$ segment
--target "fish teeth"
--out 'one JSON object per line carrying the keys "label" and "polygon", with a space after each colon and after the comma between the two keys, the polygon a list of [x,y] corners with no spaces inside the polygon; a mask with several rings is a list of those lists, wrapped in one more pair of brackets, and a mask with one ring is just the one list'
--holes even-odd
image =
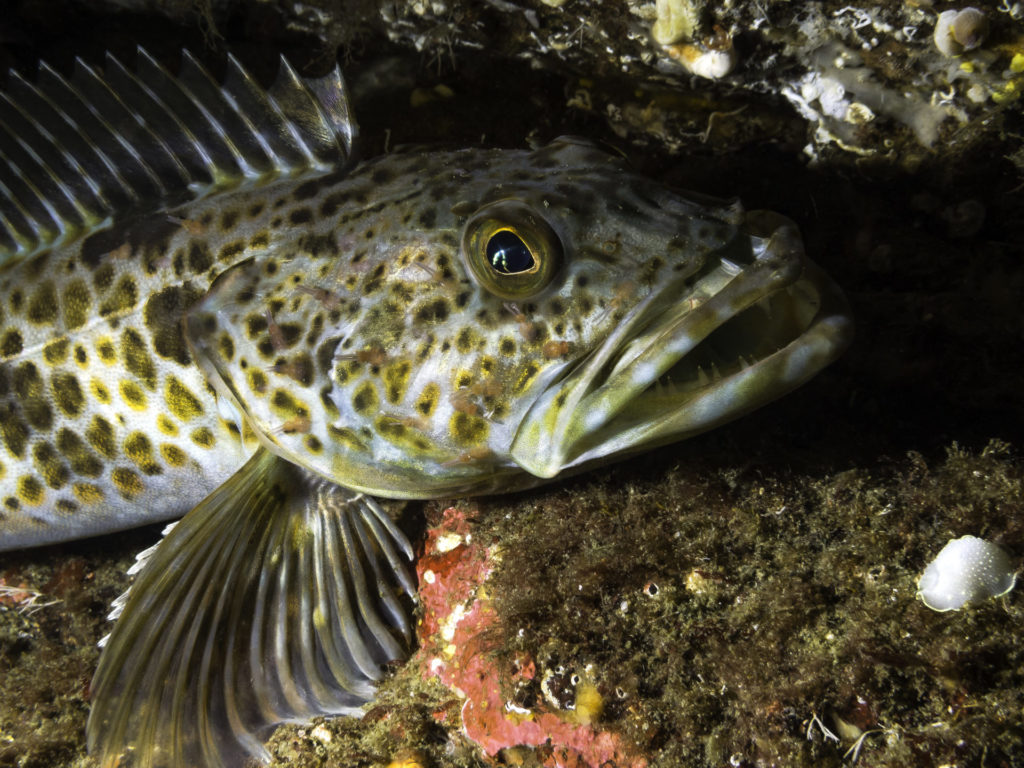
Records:
{"label": "fish teeth", "polygon": [[731,275],[737,275],[744,271],[742,267],[736,263],[726,258],[722,257],[720,261],[721,266],[724,271]]}

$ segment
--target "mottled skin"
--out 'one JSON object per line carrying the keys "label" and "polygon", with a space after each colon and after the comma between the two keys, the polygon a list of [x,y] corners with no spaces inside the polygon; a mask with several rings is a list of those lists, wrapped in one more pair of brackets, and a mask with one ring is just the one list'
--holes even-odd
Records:
{"label": "mottled skin", "polygon": [[[518,424],[542,387],[587,355],[656,284],[700,271],[707,255],[737,234],[737,216],[684,201],[586,144],[563,140],[535,153],[471,150],[428,155],[390,155],[362,165],[348,175],[218,197],[101,232],[73,249],[43,253],[0,272],[3,314],[0,377],[5,547],[67,537],[108,530],[181,515],[238,468],[257,443],[233,406],[240,405],[274,450],[347,486],[391,496],[417,497],[515,487],[536,483],[508,455]],[[478,285],[459,250],[465,224],[484,204],[513,199],[542,214],[561,242],[561,264],[550,285],[510,301]],[[182,317],[222,274],[189,322],[189,335],[221,397],[208,386],[182,331]]]}
{"label": "mottled skin", "polygon": [[98,235],[63,251],[46,251],[25,261],[13,261],[0,274],[3,361],[0,365],[0,437],[2,441],[0,492],[4,549],[124,528],[185,513],[238,467],[252,447],[243,445],[237,425],[220,418],[213,395],[193,361],[181,333],[181,314],[204,293],[213,277],[238,258],[221,247],[230,218],[210,206],[186,222],[160,214]]}
{"label": "mottled skin", "polygon": [[[607,338],[628,310],[673,275],[697,273],[707,252],[722,246],[737,230],[694,204],[695,218],[680,219],[680,209],[662,211],[661,202],[682,201],[652,182],[627,173],[620,162],[586,144],[562,140],[538,152],[464,150],[445,154],[383,157],[361,167],[340,186],[326,181],[300,187],[271,220],[269,253],[226,273],[191,315],[188,333],[215,382],[239,404],[275,451],[350,487],[388,496],[415,497],[516,488],[539,482],[515,463],[508,452],[525,413],[545,386]],[[562,260],[551,284],[516,298],[493,295],[474,278],[460,249],[468,219],[494,200],[513,200],[541,213],[557,236],[564,254],[544,253],[542,258]],[[302,223],[302,234],[288,227],[289,222]]]}

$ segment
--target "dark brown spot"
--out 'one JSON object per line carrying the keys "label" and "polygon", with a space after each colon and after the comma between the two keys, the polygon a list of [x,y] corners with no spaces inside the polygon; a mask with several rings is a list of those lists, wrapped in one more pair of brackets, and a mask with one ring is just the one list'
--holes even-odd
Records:
{"label": "dark brown spot", "polygon": [[110,459],[115,457],[116,451],[113,428],[107,420],[100,416],[95,416],[86,431],[85,436],[89,444],[103,457]]}
{"label": "dark brown spot", "polygon": [[102,473],[103,463],[78,435],[69,429],[63,428],[57,432],[57,448],[64,457],[69,461],[72,471],[79,475],[89,477],[97,477]]}
{"label": "dark brown spot", "polygon": [[8,451],[13,455],[19,458],[23,458],[29,432],[29,428],[22,418],[14,403],[3,403],[0,407],[0,434]]}
{"label": "dark brown spot", "polygon": [[13,387],[22,409],[29,424],[36,429],[48,430],[52,427],[53,419],[53,413],[44,390],[44,382],[35,364],[31,362],[24,362],[15,368],[12,374]]}
{"label": "dark brown spot", "polygon": [[55,402],[60,410],[67,416],[76,417],[81,413],[85,401],[85,397],[81,387],[75,375],[67,372],[56,372],[51,379],[51,386]]}
{"label": "dark brown spot", "polygon": [[49,442],[38,442],[33,448],[33,457],[37,471],[49,488],[58,489],[64,486],[70,477],[70,473],[67,466],[56,449]]}
{"label": "dark brown spot", "polygon": [[239,217],[239,212],[236,210],[229,210],[222,212],[220,225],[222,230],[227,231],[233,228],[237,224]]}
{"label": "dark brown spot", "polygon": [[194,274],[201,274],[206,272],[214,262],[208,246],[204,243],[193,242],[190,246],[188,255],[189,267]]}
{"label": "dark brown spot", "polygon": [[112,285],[115,274],[114,266],[109,261],[100,265],[93,274],[93,280],[95,288],[99,291],[106,291]]}
{"label": "dark brown spot", "polygon": [[219,260],[223,262],[233,262],[245,251],[245,244],[241,240],[226,244],[219,250]]}
{"label": "dark brown spot", "polygon": [[46,344],[43,349],[43,355],[44,359],[48,365],[53,366],[60,364],[67,358],[69,343],[67,337],[62,337]]}
{"label": "dark brown spot", "polygon": [[135,464],[146,475],[156,475],[162,473],[162,467],[153,459],[153,447],[149,438],[141,432],[132,432],[125,440],[123,446],[125,456]]}
{"label": "dark brown spot", "polygon": [[152,390],[156,388],[156,368],[147,350],[146,343],[142,336],[135,329],[128,328],[122,335],[122,353],[127,370],[139,379],[146,388]]}
{"label": "dark brown spot", "polygon": [[420,305],[415,309],[415,318],[418,323],[425,323],[444,322],[449,316],[451,310],[449,303],[446,299],[438,298]]}
{"label": "dark brown spot", "polygon": [[137,300],[137,289],[135,279],[130,275],[123,275],[112,291],[101,304],[99,308],[99,314],[104,317],[125,313],[134,307]]}
{"label": "dark brown spot", "polygon": [[56,288],[52,280],[46,280],[34,291],[28,302],[27,309],[27,319],[34,324],[49,324],[54,322],[57,318],[59,306]]}
{"label": "dark brown spot", "polygon": [[7,331],[0,342],[0,352],[5,357],[10,358],[18,355],[22,352],[23,346],[23,342],[21,334],[18,330],[13,329]]}
{"label": "dark brown spot", "polygon": [[87,321],[91,307],[91,293],[85,282],[79,279],[73,281],[66,286],[63,293],[62,308],[66,330],[73,330],[81,326]]}
{"label": "dark brown spot", "polygon": [[190,357],[181,327],[181,320],[185,311],[201,297],[202,293],[194,288],[190,283],[180,286],[171,286],[151,296],[146,303],[144,313],[144,321],[150,333],[155,351],[163,358],[171,359],[182,365],[189,365]]}
{"label": "dark brown spot", "polygon": [[436,210],[433,208],[428,208],[420,213],[418,220],[420,226],[426,229],[434,228],[436,221]]}

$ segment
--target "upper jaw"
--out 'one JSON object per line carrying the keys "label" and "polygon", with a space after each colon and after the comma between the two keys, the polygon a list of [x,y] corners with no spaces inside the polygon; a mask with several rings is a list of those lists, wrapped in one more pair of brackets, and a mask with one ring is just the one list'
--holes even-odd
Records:
{"label": "upper jaw", "polygon": [[518,465],[538,477],[553,477],[558,472],[621,454],[632,453],[687,437],[746,413],[794,389],[835,359],[852,338],[852,324],[843,293],[823,272],[806,259],[795,225],[777,214],[751,212],[742,227],[748,238],[744,251],[713,254],[695,284],[679,279],[658,287],[623,319],[608,339],[563,380],[549,386],[529,408],[513,440],[511,456]]}

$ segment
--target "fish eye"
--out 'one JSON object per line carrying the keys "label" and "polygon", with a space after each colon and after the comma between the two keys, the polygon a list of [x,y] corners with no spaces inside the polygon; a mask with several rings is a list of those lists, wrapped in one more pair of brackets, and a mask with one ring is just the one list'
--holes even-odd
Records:
{"label": "fish eye", "polygon": [[500,299],[521,299],[533,296],[545,288],[557,273],[562,261],[562,243],[546,220],[529,205],[516,200],[503,200],[483,206],[467,221],[462,240],[462,257],[471,274],[480,285]]}

